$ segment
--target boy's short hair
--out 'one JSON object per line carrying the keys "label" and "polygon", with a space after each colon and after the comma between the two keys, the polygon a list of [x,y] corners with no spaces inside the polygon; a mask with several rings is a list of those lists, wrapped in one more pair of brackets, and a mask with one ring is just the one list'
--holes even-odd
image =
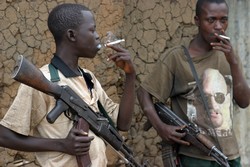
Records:
{"label": "boy's short hair", "polygon": [[198,0],[196,4],[196,16],[200,16],[203,4],[206,3],[218,3],[216,4],[224,3],[228,6],[227,2],[224,0]]}
{"label": "boy's short hair", "polygon": [[56,43],[61,41],[62,39],[63,34],[69,29],[74,29],[76,28],[83,23],[83,16],[81,12],[82,11],[90,11],[90,9],[83,5],[77,4],[65,3],[67,4],[62,4],[55,7],[50,13],[48,19],[48,27],[51,32],[53,35]]}

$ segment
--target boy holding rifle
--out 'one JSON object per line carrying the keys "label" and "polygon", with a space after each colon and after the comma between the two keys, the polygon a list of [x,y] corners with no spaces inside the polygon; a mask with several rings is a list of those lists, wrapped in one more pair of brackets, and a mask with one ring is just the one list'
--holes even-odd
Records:
{"label": "boy holding rifle", "polygon": [[[186,167],[213,167],[218,165],[213,158],[201,151],[193,145],[183,139],[186,134],[182,132],[183,127],[165,124],[157,114],[153,102],[153,97],[164,103],[170,98],[172,110],[182,119],[198,125],[200,132],[215,143],[217,148],[219,148],[228,158],[230,166],[237,167],[241,167],[238,145],[232,127],[232,112],[233,99],[240,107],[244,108],[249,105],[249,96],[243,96],[249,89],[246,81],[243,76],[241,69],[241,63],[239,57],[234,53],[233,48],[228,37],[226,37],[225,32],[228,26],[228,15],[229,9],[225,0],[198,0],[196,6],[196,15],[194,18],[195,23],[198,27],[198,34],[185,46],[191,56],[192,61],[198,74],[199,80],[203,78],[203,81],[197,83],[190,68],[183,46],[178,46],[168,49],[159,59],[153,71],[145,79],[138,90],[138,99],[143,111],[160,136],[163,140],[162,156],[165,167],[171,167],[176,165],[170,158],[168,146],[174,143],[179,144],[179,157],[181,166]],[[208,104],[208,110],[204,109],[199,90],[197,88],[197,84],[201,84]]]}
{"label": "boy holding rifle", "polygon": [[[125,72],[126,78],[124,88],[124,93],[121,99],[120,105],[113,102],[107,95],[94,75],[89,70],[80,68],[78,65],[79,58],[94,58],[100,48],[100,41],[99,36],[96,31],[96,26],[93,14],[87,7],[79,4],[62,4],[54,8],[49,15],[48,22],[48,26],[55,39],[56,47],[56,51],[50,63],[59,75],[58,85],[67,85],[75,91],[95,112],[99,111],[98,104],[98,100],[102,105],[119,130],[125,131],[129,129],[134,108],[135,70],[128,51],[118,46],[108,46],[116,52],[107,58],[114,63]],[[9,110],[0,123],[0,145],[6,147],[18,150],[37,152],[36,157],[41,166],[48,167],[73,167],[77,166],[76,156],[84,156],[89,154],[91,163],[86,166],[101,167],[107,166],[107,158],[105,154],[105,150],[106,146],[103,140],[87,128],[83,129],[77,129],[73,127],[73,121],[63,114],[60,115],[53,124],[48,123],[46,116],[56,104],[56,100],[52,97],[45,94],[28,86],[21,84],[17,95]],[[49,65],[45,65],[41,69],[45,77],[49,80],[51,79],[51,73]],[[33,130],[34,137],[30,136]]]}

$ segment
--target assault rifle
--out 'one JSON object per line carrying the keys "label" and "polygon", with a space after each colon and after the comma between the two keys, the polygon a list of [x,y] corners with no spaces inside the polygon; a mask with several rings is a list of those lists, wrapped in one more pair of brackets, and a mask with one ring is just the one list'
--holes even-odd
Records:
{"label": "assault rifle", "polygon": [[53,123],[63,112],[69,108],[72,115],[76,115],[84,119],[88,123],[90,128],[95,134],[103,139],[107,143],[122,157],[125,162],[126,166],[133,167],[142,167],[147,165],[141,165],[137,163],[132,154],[131,150],[125,143],[122,137],[116,129],[110,125],[107,118],[93,111],[73,90],[68,86],[60,86],[46,79],[42,72],[37,68],[30,62],[21,55],[19,57],[13,73],[13,77],[15,80],[34,88],[49,95],[54,97],[57,100],[56,105],[52,111],[48,114],[46,118],[49,123]]}
{"label": "assault rifle", "polygon": [[213,157],[217,163],[224,167],[230,167],[227,160],[228,158],[218,149],[216,147],[213,143],[202,134],[200,132],[197,126],[189,122],[188,123],[184,121],[180,118],[177,115],[161,102],[158,102],[154,104],[154,105],[158,115],[164,123],[165,123],[177,126],[183,126],[185,127],[181,130],[186,133],[185,137],[183,138],[184,140],[189,142],[199,149],[204,152],[209,156]]}

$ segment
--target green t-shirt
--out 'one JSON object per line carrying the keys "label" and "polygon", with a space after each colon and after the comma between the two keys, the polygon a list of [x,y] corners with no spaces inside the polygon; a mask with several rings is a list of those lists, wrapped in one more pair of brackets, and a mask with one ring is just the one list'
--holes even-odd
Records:
{"label": "green t-shirt", "polygon": [[[207,98],[209,108],[209,112],[206,112],[203,106],[199,91],[183,49],[180,45],[167,50],[164,54],[162,54],[152,71],[141,84],[142,87],[161,102],[166,102],[170,97],[171,101],[171,107],[173,111],[183,119],[194,123],[198,126],[202,134],[206,135],[211,141],[217,145],[217,148],[221,148],[223,153],[230,159],[234,159],[239,157],[239,151],[232,125],[233,100],[232,89],[232,82],[229,64],[228,63],[223,52],[212,50],[205,55],[198,57],[192,59],[198,75],[200,79],[203,90]],[[185,146],[181,145],[180,148],[179,153],[189,156],[203,159],[214,160],[193,146]],[[216,135],[219,142],[216,142]]]}

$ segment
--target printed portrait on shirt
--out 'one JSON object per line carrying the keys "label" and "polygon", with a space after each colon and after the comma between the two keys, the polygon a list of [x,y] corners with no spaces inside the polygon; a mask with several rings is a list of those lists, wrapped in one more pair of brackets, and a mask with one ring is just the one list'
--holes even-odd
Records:
{"label": "printed portrait on shirt", "polygon": [[230,77],[222,75],[218,70],[209,68],[205,70],[201,77],[200,83],[206,99],[208,106],[208,111],[206,111],[199,91],[196,83],[190,84],[189,85],[194,87],[187,97],[188,101],[187,106],[187,115],[190,121],[198,125],[203,129],[208,129],[208,131],[203,133],[207,133],[214,136],[215,131],[218,136],[227,136],[231,135],[232,125],[232,118],[231,114],[232,112],[231,81]]}

